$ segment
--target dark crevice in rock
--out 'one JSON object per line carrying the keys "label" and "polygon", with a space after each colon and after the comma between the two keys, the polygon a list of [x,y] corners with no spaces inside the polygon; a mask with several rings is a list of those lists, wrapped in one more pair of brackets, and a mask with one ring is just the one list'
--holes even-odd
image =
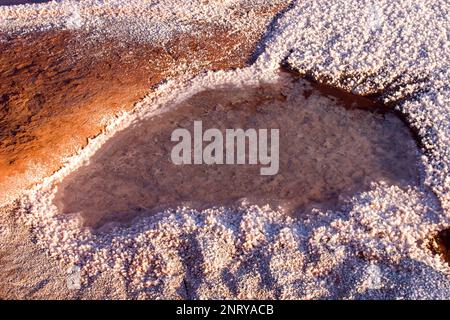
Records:
{"label": "dark crevice in rock", "polygon": [[290,11],[296,4],[298,0],[293,0],[286,6],[277,13],[274,16],[272,20],[269,24],[266,31],[257,44],[255,49],[251,55],[246,61],[246,65],[250,65],[256,62],[256,61],[266,50],[267,46],[274,37],[274,33],[277,28],[279,23],[288,11]]}
{"label": "dark crevice in rock", "polygon": [[[405,85],[405,83],[399,84],[394,88],[392,84],[397,82],[401,76],[396,77],[385,89],[365,95],[359,95],[340,88],[334,85],[329,85],[333,82],[331,78],[323,77],[319,78],[313,75],[313,71],[305,74],[299,73],[297,69],[289,64],[286,58],[282,64],[282,69],[295,75],[300,78],[306,79],[318,87],[338,95],[351,96],[358,96],[362,101],[366,100],[363,109],[370,105],[383,112],[392,112],[396,114],[409,129],[414,138],[419,149],[425,153],[428,151],[424,146],[422,138],[419,134],[417,126],[412,125],[409,116],[395,107],[407,100],[412,99],[424,91],[420,90],[406,95],[400,99],[387,103],[383,103],[383,98],[396,92],[400,86]],[[345,75],[341,78],[335,82],[341,83],[345,88]],[[417,79],[418,82],[425,82],[426,78],[422,79]],[[409,84],[418,83],[413,81],[407,83]],[[353,76],[348,76],[349,78]]]}
{"label": "dark crevice in rock", "polygon": [[447,228],[440,231],[435,235],[432,237],[429,243],[429,247],[431,251],[435,254],[441,255],[446,262],[450,264],[450,228]]}

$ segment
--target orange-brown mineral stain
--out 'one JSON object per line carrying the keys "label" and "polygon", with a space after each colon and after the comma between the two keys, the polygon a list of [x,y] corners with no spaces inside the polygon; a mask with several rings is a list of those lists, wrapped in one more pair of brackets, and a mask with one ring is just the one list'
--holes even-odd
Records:
{"label": "orange-brown mineral stain", "polygon": [[[19,34],[0,33],[0,203],[14,199],[16,192],[28,187],[49,175],[60,167],[63,158],[71,155],[86,144],[88,138],[99,134],[105,124],[105,120],[122,110],[129,110],[157,84],[170,77],[175,77],[181,72],[177,65],[191,62],[189,72],[195,73],[205,69],[214,70],[242,67],[256,45],[261,30],[250,36],[201,24],[196,30],[196,34],[177,33],[166,43],[137,43],[124,39],[100,37],[79,31],[57,30]],[[270,6],[261,15],[274,14],[280,7]]]}

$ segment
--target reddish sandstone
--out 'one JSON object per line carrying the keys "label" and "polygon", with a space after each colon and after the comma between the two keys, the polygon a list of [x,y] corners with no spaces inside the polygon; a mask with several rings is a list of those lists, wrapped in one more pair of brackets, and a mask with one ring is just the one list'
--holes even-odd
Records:
{"label": "reddish sandstone", "polygon": [[[203,70],[215,70],[242,67],[255,49],[261,30],[250,37],[246,34],[233,32],[206,25],[200,27],[196,34],[177,34],[166,44],[129,42],[119,39],[100,39],[71,31],[56,30],[22,35],[0,34],[0,152],[0,203],[14,199],[20,191],[60,168],[63,158],[73,154],[87,142],[87,138],[97,135],[104,127],[106,119],[121,110],[128,110],[157,84],[169,77],[176,77],[181,71],[180,65],[186,64],[189,72],[194,74]],[[274,8],[273,12],[264,14],[274,14],[278,8]]]}

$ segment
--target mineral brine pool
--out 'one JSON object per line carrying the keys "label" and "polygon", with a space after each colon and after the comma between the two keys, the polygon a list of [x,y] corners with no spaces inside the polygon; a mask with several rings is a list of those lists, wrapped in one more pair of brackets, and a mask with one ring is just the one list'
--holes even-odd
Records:
{"label": "mineral brine pool", "polygon": [[[402,187],[419,184],[418,149],[411,131],[396,114],[366,99],[321,86],[284,72],[278,83],[261,85],[256,87],[223,87],[198,93],[166,112],[147,119],[118,133],[102,146],[90,160],[89,164],[78,169],[65,178],[59,187],[54,202],[62,213],[80,215],[85,226],[98,228],[106,224],[130,222],[135,217],[181,206],[199,209],[215,206],[232,207],[243,203],[272,206],[298,218],[314,209],[339,209],[347,197],[369,189],[372,182],[381,182]],[[193,121],[202,121],[203,128],[218,128],[225,135],[225,129],[279,129],[279,170],[277,175],[260,176],[261,165],[216,165],[174,165],[170,157],[172,149],[177,143],[171,141],[171,134],[175,128],[185,128],[193,132]]]}

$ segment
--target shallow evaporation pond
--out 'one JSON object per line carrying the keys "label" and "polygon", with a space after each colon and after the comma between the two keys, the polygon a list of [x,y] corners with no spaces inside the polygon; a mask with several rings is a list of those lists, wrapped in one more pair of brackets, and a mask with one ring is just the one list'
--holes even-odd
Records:
{"label": "shallow evaporation pond", "polygon": [[[80,215],[85,226],[97,228],[106,224],[130,222],[135,217],[183,205],[197,209],[215,206],[236,206],[245,198],[247,203],[282,208],[286,213],[299,217],[314,208],[325,209],[338,209],[344,198],[369,189],[372,182],[381,182],[402,187],[418,185],[419,177],[417,145],[409,129],[397,115],[366,99],[314,84],[284,72],[278,83],[261,85],[257,87],[228,87],[200,92],[166,112],[145,120],[116,134],[93,155],[89,163],[68,175],[60,185],[54,201],[62,213]],[[175,128],[185,128],[192,132],[194,121],[202,120],[203,129],[216,128],[225,134],[225,128],[279,129],[279,170],[277,175],[260,175],[260,168],[268,165],[231,164],[176,165],[171,162],[171,150],[178,142],[171,142],[171,134]]]}

